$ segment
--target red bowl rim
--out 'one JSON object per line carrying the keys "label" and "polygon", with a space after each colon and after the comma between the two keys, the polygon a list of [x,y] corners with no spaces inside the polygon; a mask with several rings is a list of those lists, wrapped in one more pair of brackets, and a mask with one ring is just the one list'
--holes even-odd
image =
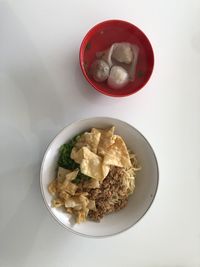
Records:
{"label": "red bowl rim", "polygon": [[[143,88],[147,83],[152,75],[152,74],[154,67],[155,58],[154,57],[154,52],[151,44],[148,37],[146,35],[142,30],[133,24],[129,22],[122,20],[116,19],[112,19],[110,20],[106,20],[96,24],[87,32],[81,43],[79,51],[79,63],[83,74],[89,84],[91,84],[94,89],[105,95],[112,97],[124,97],[129,96],[134,94]],[[114,92],[112,93],[110,93],[105,90],[98,88],[88,76],[85,70],[81,61],[81,54],[83,54],[83,46],[85,42],[85,41],[90,33],[91,32],[98,26],[100,26],[112,22],[121,22],[128,25],[133,26],[145,36],[149,44],[151,50],[152,56],[152,66],[151,71],[148,78],[144,83],[135,90],[133,92],[122,94],[124,95],[119,95]]]}

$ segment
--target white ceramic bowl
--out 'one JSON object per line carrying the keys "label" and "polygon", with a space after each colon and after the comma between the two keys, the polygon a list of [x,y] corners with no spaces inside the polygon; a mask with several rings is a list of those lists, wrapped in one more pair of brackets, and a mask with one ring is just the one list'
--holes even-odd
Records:
{"label": "white ceramic bowl", "polygon": [[[49,146],[44,156],[41,168],[40,177],[41,192],[45,203],[50,213],[56,220],[59,223],[67,229],[74,233],[88,237],[105,237],[115,235],[128,229],[137,223],[144,215],[150,207],[155,197],[158,186],[159,175],[156,157],[153,150],[148,142],[142,134],[132,126],[127,123],[117,119],[105,117],[96,117],[77,121],[64,128],[54,139]],[[61,145],[67,142],[76,135],[93,127],[104,128],[114,125],[116,128],[116,132],[123,137],[127,145],[137,156],[139,162],[143,169],[138,174],[136,178],[136,187],[134,193],[130,196],[127,207],[118,212],[105,216],[99,223],[88,221],[84,223],[72,225],[70,221],[70,215],[59,209],[51,207],[51,200],[52,198],[47,189],[49,183],[55,176],[56,164],[58,157],[59,149]]]}

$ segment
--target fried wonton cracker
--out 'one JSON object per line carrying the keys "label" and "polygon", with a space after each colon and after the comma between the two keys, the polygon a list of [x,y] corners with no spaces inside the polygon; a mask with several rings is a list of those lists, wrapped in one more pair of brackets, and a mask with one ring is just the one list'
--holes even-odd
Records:
{"label": "fried wonton cracker", "polygon": [[86,132],[82,134],[76,143],[74,147],[74,149],[78,151],[80,149],[83,147],[86,147],[94,153],[97,153],[97,150],[99,143],[101,135],[101,133],[99,132],[94,132],[88,133],[90,132]]}
{"label": "fried wonton cracker", "polygon": [[69,181],[66,181],[57,189],[61,192],[65,192],[71,195],[75,195],[75,193],[78,187],[77,186],[77,185]]}
{"label": "fried wonton cracker", "polygon": [[65,178],[64,183],[67,182],[72,181],[77,177],[79,170],[78,169],[73,171],[72,171],[67,174],[66,174]]}
{"label": "fried wonton cracker", "polygon": [[107,150],[107,153],[105,154],[103,163],[106,165],[111,165],[121,167],[123,167],[127,169],[131,168],[132,166],[127,148],[125,143],[121,137],[117,135],[116,134],[115,142],[114,144],[110,146]]}
{"label": "fried wonton cracker", "polygon": [[66,169],[62,167],[60,167],[59,166],[57,175],[57,179],[59,182],[63,182],[65,179],[67,174],[71,172],[71,170]]}
{"label": "fried wonton cracker", "polygon": [[114,134],[115,127],[113,125],[112,127],[104,130],[105,129],[100,129],[92,128],[91,133],[99,133],[101,134],[99,143],[98,147],[97,154],[102,156],[106,154],[108,148],[115,142],[115,138],[116,136]]}
{"label": "fried wonton cracker", "polygon": [[82,161],[81,160],[80,168],[82,173],[88,176],[98,180],[103,180],[107,175],[110,169],[108,165],[107,167],[103,162],[102,158],[89,150],[90,149],[85,148],[81,148],[84,150],[84,154],[83,152],[84,157]]}

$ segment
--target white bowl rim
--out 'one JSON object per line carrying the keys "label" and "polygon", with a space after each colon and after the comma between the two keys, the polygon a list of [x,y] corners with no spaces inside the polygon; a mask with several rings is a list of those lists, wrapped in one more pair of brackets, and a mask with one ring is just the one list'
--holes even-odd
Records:
{"label": "white bowl rim", "polygon": [[[112,117],[104,116],[105,117],[99,116],[95,116],[97,117],[89,117],[84,119],[80,119],[72,122],[62,128],[48,145],[43,157],[41,166],[40,171],[40,188],[42,196],[42,198],[46,207],[56,222],[57,222],[63,227],[69,231],[77,235],[84,237],[91,238],[95,238],[99,239],[108,237],[112,237],[122,233],[128,230],[137,224],[146,214],[152,205],[154,201],[157,194],[159,182],[159,170],[158,161],[154,151],[152,147],[148,141],[140,131],[130,124],[120,119]],[[157,176],[157,181],[155,191],[151,201],[149,205],[143,215],[139,217],[137,221],[131,225],[119,231],[112,234],[103,235],[95,236],[81,233],[74,230],[62,223],[53,213],[46,200],[45,195],[43,189],[42,180],[42,176],[44,164],[47,154],[48,153],[50,148],[54,141],[65,129],[74,124],[79,122],[91,120],[92,119],[112,119],[120,122],[123,123],[132,128],[138,133],[140,134],[147,144],[152,151],[153,156],[156,164]]]}

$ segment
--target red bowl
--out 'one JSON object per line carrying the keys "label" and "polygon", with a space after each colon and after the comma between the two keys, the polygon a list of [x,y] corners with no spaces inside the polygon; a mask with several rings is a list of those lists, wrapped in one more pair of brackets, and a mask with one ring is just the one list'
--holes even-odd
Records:
{"label": "red bowl", "polygon": [[[81,43],[79,56],[80,64],[83,74],[88,82],[97,90],[102,93],[109,96],[118,97],[127,96],[135,93],[141,89],[146,84],[150,77],[152,73],[154,64],[154,59],[153,50],[151,45],[148,39],[144,33],[138,28],[132,24],[128,22],[119,20],[109,20],[100,23],[94,26],[86,35]],[[128,42],[132,44],[136,44],[139,48],[139,53],[137,62],[135,79],[133,82],[129,82],[126,86],[120,89],[112,89],[108,86],[106,82],[100,83],[96,82],[92,77],[89,71],[92,63],[96,58],[96,52],[102,51],[110,47],[114,42]]]}

